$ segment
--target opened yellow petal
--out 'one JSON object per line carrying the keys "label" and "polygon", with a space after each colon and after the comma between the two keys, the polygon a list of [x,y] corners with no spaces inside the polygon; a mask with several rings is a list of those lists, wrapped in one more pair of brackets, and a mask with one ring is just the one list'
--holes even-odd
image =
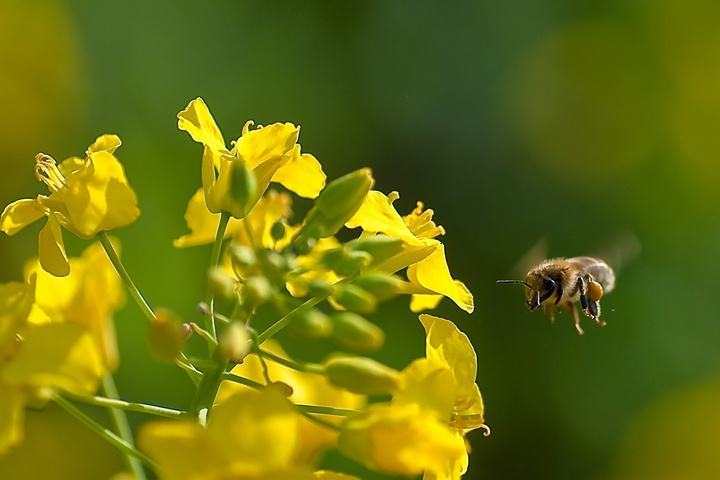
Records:
{"label": "opened yellow petal", "polygon": [[434,240],[427,240],[425,241],[435,243],[437,247],[435,251],[421,261],[409,267],[407,274],[411,282],[414,282],[431,291],[449,298],[455,302],[458,306],[470,314],[474,309],[473,296],[462,282],[453,279],[450,272],[446,259],[444,245]]}
{"label": "opened yellow petal", "polygon": [[[221,215],[211,213],[206,206],[204,190],[201,188],[196,191],[189,201],[184,218],[191,233],[182,236],[174,240],[173,245],[178,248],[181,248],[212,243],[215,238]],[[237,221],[232,218],[225,233],[227,237],[236,229],[232,226]]]}
{"label": "opened yellow petal", "polygon": [[10,350],[12,350],[16,343],[16,335],[25,325],[33,304],[35,291],[35,282],[33,277],[29,283],[11,282],[13,283],[0,284],[0,360]]}
{"label": "opened yellow petal", "polygon": [[189,133],[194,140],[207,146],[215,150],[220,150],[225,148],[225,144],[221,133],[216,123],[203,99],[198,97],[190,102],[185,109],[178,113],[178,128]]}
{"label": "opened yellow petal", "polygon": [[111,154],[115,152],[122,144],[121,139],[117,135],[113,134],[105,134],[98,137],[88,148],[86,153],[89,157],[93,153],[102,151],[106,151]]}
{"label": "opened yellow petal", "polygon": [[392,405],[399,405],[418,404],[422,410],[434,413],[439,420],[449,423],[455,400],[455,379],[450,367],[446,364],[432,361],[426,358],[415,360],[401,372],[401,386],[393,396]]}
{"label": "opened yellow petal", "polygon": [[365,232],[381,233],[401,239],[407,244],[415,246],[423,246],[423,244],[410,230],[392,204],[399,197],[396,191],[387,196],[379,191],[371,190],[367,195],[363,203],[360,208],[346,224],[348,228],[362,227]]}
{"label": "opened yellow petal", "polygon": [[441,295],[436,295],[414,294],[411,298],[410,306],[410,310],[416,313],[421,312],[427,310],[431,310],[436,308],[444,297]]}
{"label": "opened yellow petal", "polygon": [[420,320],[426,332],[426,357],[432,362],[448,365],[453,373],[456,383],[456,391],[455,406],[464,404],[473,397],[475,388],[475,381],[477,373],[477,357],[474,349],[468,337],[456,327],[453,322],[434,316],[424,314],[420,316]]}
{"label": "opened yellow petal", "polygon": [[326,176],[319,161],[312,154],[301,154],[299,145],[297,145],[292,152],[290,160],[283,166],[277,170],[272,180],[281,184],[301,197],[308,198],[314,198],[318,196],[320,192],[324,187],[326,182]]}
{"label": "opened yellow petal", "polygon": [[99,350],[89,331],[80,325],[65,323],[50,323],[26,329],[23,335],[23,342],[15,355],[7,364],[2,372],[3,380],[10,385],[24,385],[39,388],[45,387],[62,389],[79,394],[90,394],[96,391],[102,376],[106,373]]}
{"label": "opened yellow petal", "polygon": [[239,138],[235,147],[238,155],[250,169],[254,169],[264,162],[275,160],[286,155],[291,156],[299,135],[299,128],[290,123],[274,123],[264,127],[248,131]]}
{"label": "opened yellow petal", "polygon": [[35,199],[21,199],[10,204],[5,208],[0,217],[0,231],[10,235],[14,235],[29,225],[40,219],[44,214],[43,210],[40,208]]}
{"label": "opened yellow petal", "polygon": [[46,224],[41,230],[39,234],[38,245],[38,254],[40,263],[44,270],[56,276],[62,277],[68,275],[70,271],[70,267],[64,246],[60,224],[52,214]]}

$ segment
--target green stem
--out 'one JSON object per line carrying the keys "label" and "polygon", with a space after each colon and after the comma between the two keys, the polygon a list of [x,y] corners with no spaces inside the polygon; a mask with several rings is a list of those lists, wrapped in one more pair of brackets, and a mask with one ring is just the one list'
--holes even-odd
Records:
{"label": "green stem", "polygon": [[[230,218],[230,213],[222,211],[220,220],[213,245],[211,254],[210,267],[211,269],[217,267],[220,262],[221,251],[222,244]],[[217,339],[215,320],[214,303],[214,295],[212,292],[208,291],[206,302],[209,307],[209,316],[206,317],[206,330],[208,330],[214,339]]]}
{"label": "green stem", "polygon": [[102,407],[116,409],[133,412],[154,415],[169,418],[179,418],[186,414],[186,412],[169,408],[146,404],[129,402],[122,400],[97,396],[88,396],[65,393],[65,396],[77,402]]}
{"label": "green stem", "polygon": [[201,409],[207,409],[207,414],[206,419],[209,419],[210,413],[227,367],[228,361],[222,357],[217,347],[212,358],[213,363],[204,373],[202,379],[193,399],[190,409],[190,414],[196,418]]}
{"label": "green stem", "polygon": [[[134,447],[133,433],[128,421],[125,411],[117,408],[110,408],[111,417],[115,430],[126,443]],[[137,480],[145,480],[146,476],[141,463],[137,457],[126,453],[126,459],[130,468]],[[112,375],[106,375],[103,380],[102,388],[106,396],[113,400],[118,400],[119,395]]]}
{"label": "green stem", "polygon": [[256,389],[261,389],[266,387],[262,384],[238,375],[227,372],[222,375],[222,379],[225,380],[246,386]]}
{"label": "green stem", "polygon": [[156,320],[155,314],[140,292],[125,268],[120,258],[106,232],[99,232],[99,239],[106,253],[118,274],[132,297],[138,305],[145,316],[151,322]]}
{"label": "green stem", "polygon": [[303,363],[277,356],[277,355],[265,350],[259,349],[260,354],[269,360],[295,370],[308,373],[323,374],[325,369],[322,365],[313,363]]}
{"label": "green stem", "polygon": [[296,404],[295,406],[301,411],[305,413],[312,414],[328,415],[339,416],[350,416],[359,413],[358,410],[316,405]]}
{"label": "green stem", "polygon": [[325,428],[327,428],[336,431],[340,431],[340,428],[336,425],[327,421],[317,417],[311,414],[304,412],[302,410],[298,413],[310,421]]}
{"label": "green stem", "polygon": [[[329,292],[311,298],[306,301],[295,308],[271,325],[264,331],[258,335],[257,340],[258,347],[267,340],[286,327],[290,322],[293,316],[298,312],[304,309],[310,309],[317,305],[329,297],[331,293]],[[352,281],[358,276],[358,274],[354,274],[334,283],[335,286]]]}
{"label": "green stem", "polygon": [[[125,454],[141,461],[151,468],[157,468],[152,460],[116,434],[98,423],[75,406],[69,401],[58,395],[53,399],[57,404],[100,436]],[[143,471],[137,478],[141,479],[146,478]],[[134,475],[139,473],[133,470]]]}

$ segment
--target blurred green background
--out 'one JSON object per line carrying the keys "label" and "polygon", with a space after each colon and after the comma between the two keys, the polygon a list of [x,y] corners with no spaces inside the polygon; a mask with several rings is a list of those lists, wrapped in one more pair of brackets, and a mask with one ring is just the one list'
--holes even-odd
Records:
{"label": "blurred green background", "polygon": [[[316,2],[172,1],[2,0],[0,10],[0,205],[43,191],[33,176],[33,156],[41,150],[60,158],[80,154],[99,133],[118,133],[125,143],[118,153],[140,198],[141,219],[115,234],[122,240],[124,261],[151,304],[173,308],[189,320],[195,318],[210,247],[175,250],[170,241],[185,231],[183,215],[187,200],[200,184],[200,148],[176,128],[175,114],[196,96],[203,96],[228,137],[237,136],[247,118],[262,123],[282,120],[302,124],[302,150],[316,154],[331,178],[368,164],[374,170],[379,190],[400,190],[400,210],[409,211],[418,199],[425,201],[448,232],[444,239],[453,275],[466,282],[475,296],[477,310],[470,317],[446,300],[438,311],[468,333],[479,354],[479,378],[493,435],[470,434],[473,451],[468,479],[565,479],[720,478],[720,358],[720,320],[715,302],[720,234],[720,4],[716,0],[435,2],[421,1]],[[603,301],[607,329],[585,323],[586,335],[579,338],[564,315],[552,327],[542,314],[527,312],[520,289],[495,285],[539,239],[546,238],[550,256],[584,255],[626,233],[638,237],[643,252],[619,272],[618,288]],[[145,321],[130,302],[117,317],[122,360],[117,382],[125,399],[184,407],[191,390],[187,379],[172,367],[156,364],[147,354]],[[120,465],[113,453],[99,445],[89,461],[73,439],[86,433],[69,422],[55,419],[68,432],[43,439],[29,428],[27,444],[0,466],[54,451],[58,478],[105,478]],[[399,368],[423,352],[422,329],[402,297],[374,317],[388,331],[388,342],[378,357]],[[15,237],[0,237],[0,281],[17,280],[26,259],[36,254],[37,224]],[[70,254],[79,254],[84,244],[65,235]],[[339,455],[329,454],[327,465],[344,464]]]}

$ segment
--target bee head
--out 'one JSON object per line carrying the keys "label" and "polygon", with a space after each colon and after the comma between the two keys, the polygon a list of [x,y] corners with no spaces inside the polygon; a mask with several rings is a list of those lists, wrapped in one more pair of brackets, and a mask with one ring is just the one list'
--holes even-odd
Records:
{"label": "bee head", "polygon": [[527,275],[525,282],[526,287],[526,301],[528,308],[532,311],[536,309],[544,302],[550,298],[555,292],[557,287],[555,281],[548,277],[537,273],[532,272]]}

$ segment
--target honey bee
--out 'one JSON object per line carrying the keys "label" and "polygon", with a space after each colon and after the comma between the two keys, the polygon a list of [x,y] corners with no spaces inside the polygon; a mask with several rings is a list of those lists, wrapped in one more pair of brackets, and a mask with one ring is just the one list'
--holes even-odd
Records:
{"label": "honey bee", "polygon": [[526,287],[526,302],[529,309],[534,312],[540,305],[553,323],[557,310],[562,309],[570,312],[576,329],[581,336],[584,332],[580,325],[580,317],[575,304],[579,303],[584,314],[601,326],[605,326],[605,322],[600,319],[601,314],[600,301],[604,294],[613,290],[615,285],[615,275],[613,270],[604,260],[587,256],[567,258],[558,258],[546,260],[529,270],[524,280],[498,280],[497,283],[506,284],[520,284]]}

